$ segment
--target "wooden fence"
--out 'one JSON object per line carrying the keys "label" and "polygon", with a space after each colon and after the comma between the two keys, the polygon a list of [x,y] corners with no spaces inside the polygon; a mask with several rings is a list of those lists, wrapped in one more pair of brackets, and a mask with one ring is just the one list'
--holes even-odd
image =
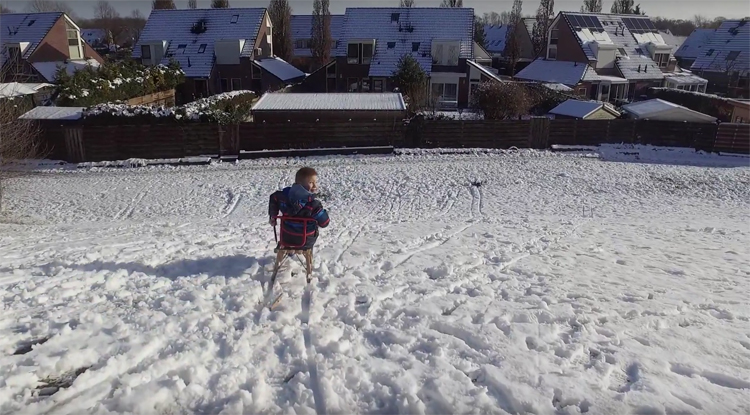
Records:
{"label": "wooden fence", "polygon": [[710,124],[625,120],[550,120],[543,116],[529,120],[507,121],[486,121],[416,120],[403,124],[369,122],[307,123],[274,124],[266,123],[244,123],[237,125],[222,125],[203,123],[158,123],[131,125],[71,124],[49,128],[42,137],[51,149],[50,157],[72,162],[122,160],[132,158],[156,159],[163,158],[179,158],[203,155],[233,157],[248,151],[387,146],[413,148],[531,148],[544,149],[556,145],[583,145],[590,146],[609,143],[643,144],[692,148],[712,152],[750,154],[750,124]]}

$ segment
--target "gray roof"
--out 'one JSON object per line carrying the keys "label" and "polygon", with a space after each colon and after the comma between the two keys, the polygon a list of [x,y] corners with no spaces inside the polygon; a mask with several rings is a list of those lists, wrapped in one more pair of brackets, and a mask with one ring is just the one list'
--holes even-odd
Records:
{"label": "gray roof", "polygon": [[[402,56],[408,54],[412,55],[429,76],[432,71],[431,45],[433,40],[447,40],[460,42],[459,58],[473,58],[473,47],[474,9],[470,8],[347,8],[344,23],[336,56],[345,57],[347,53],[347,41],[355,39],[376,39],[376,45],[369,71],[369,76],[389,77],[397,67],[397,63]],[[398,13],[398,23],[392,22],[392,17]],[[412,52],[414,43],[418,43],[418,51]]]}
{"label": "gray roof", "polygon": [[42,119],[51,120],[77,120],[82,118],[84,107],[65,107],[43,106],[38,106],[27,112],[19,117],[21,119],[34,119],[38,120]]}
{"label": "gray roof", "polygon": [[305,78],[305,73],[278,57],[272,57],[270,58],[258,59],[254,61],[258,66],[275,76],[282,81],[287,82],[299,78]]}
{"label": "gray roof", "polygon": [[602,108],[616,116],[620,115],[617,111],[604,103],[599,101],[583,101],[572,99],[568,99],[548,112],[551,114],[574,117],[583,119],[594,112]]}
{"label": "gray roof", "polygon": [[504,82],[500,77],[489,68],[476,62],[472,60],[467,60],[467,64],[475,68],[481,72],[485,76],[489,78],[493,79],[497,81]]}
{"label": "gray roof", "polygon": [[[240,57],[252,57],[256,38],[266,12],[266,8],[220,8],[218,9],[172,9],[152,10],[148,20],[133,51],[133,58],[141,58],[141,44],[157,41],[168,41],[168,47],[161,63],[167,65],[171,58],[179,62],[187,77],[209,77],[213,67],[215,42],[223,40],[246,40]],[[206,21],[206,31],[198,35],[191,32],[192,26],[202,18]],[[186,45],[184,53],[175,53],[179,45]],[[203,53],[199,53],[202,44],[206,46]]]}
{"label": "gray roof", "polygon": [[[308,57],[312,56],[312,52],[310,48],[296,48],[296,40],[301,39],[311,39],[311,33],[313,17],[312,15],[292,15],[291,22],[292,39],[294,50],[293,55],[297,57]],[[330,30],[332,40],[337,41],[340,37],[344,21],[344,15],[331,15],[331,21]],[[331,48],[331,56],[335,56],[336,44],[333,44]]]}
{"label": "gray roof", "polygon": [[55,23],[63,16],[63,12],[50,12],[46,13],[20,13],[0,14],[0,47],[2,50],[0,57],[0,64],[4,63],[7,53],[5,48],[8,43],[28,42],[29,46],[24,52],[22,58],[27,59],[36,49]]}
{"label": "gray roof", "polygon": [[398,93],[265,93],[253,106],[252,111],[318,111],[322,110],[335,111],[404,111],[406,107],[402,95]]}
{"label": "gray roof", "polygon": [[692,59],[697,58],[700,54],[705,53],[706,48],[705,47],[717,29],[706,29],[700,28],[694,30],[674,53],[675,57],[681,58]]}
{"label": "gray roof", "polygon": [[485,47],[487,51],[493,54],[500,54],[504,53],[506,37],[509,25],[502,25],[498,26],[492,25],[484,25],[485,41]]}
{"label": "gray roof", "polygon": [[629,80],[662,80],[664,76],[658,66],[649,56],[646,47],[646,40],[667,44],[657,31],[640,34],[633,34],[624,23],[622,18],[649,19],[645,17],[625,16],[610,14],[582,13],[574,12],[560,12],[561,16],[575,34],[582,49],[590,60],[597,60],[588,43],[584,39],[588,37],[585,28],[576,28],[570,20],[570,16],[582,15],[595,18],[601,23],[603,32],[593,33],[593,36],[605,39],[602,43],[613,43],[618,49],[616,66],[623,77]]}
{"label": "gray roof", "polygon": [[[533,61],[526,67],[515,75],[515,78],[532,81],[548,83],[558,83],[569,86],[575,86],[583,80],[588,81],[598,80],[596,73],[592,67],[586,63],[581,63],[565,61],[547,60],[539,58]],[[594,74],[589,76],[587,80],[587,74]]]}
{"label": "gray roof", "polygon": [[667,45],[673,46],[671,52],[673,55],[677,51],[687,38],[686,36],[676,36],[672,34],[669,30],[664,31],[660,30],[659,33],[662,37]]}
{"label": "gray roof", "polygon": [[691,68],[693,71],[698,70],[713,72],[728,72],[726,71],[738,72],[745,77],[750,71],[750,25],[746,19],[740,20],[724,21],[711,38],[704,48],[705,52],[699,54],[696,59]]}
{"label": "gray roof", "polygon": [[93,59],[86,60],[53,61],[47,62],[34,62],[32,65],[37,72],[49,82],[55,82],[57,73],[60,67],[64,67],[69,75],[73,75],[77,71],[85,68],[89,66],[96,68],[100,66],[99,62]]}
{"label": "gray roof", "polygon": [[81,29],[81,36],[89,45],[94,45],[100,42],[105,42],[107,37],[107,33],[106,29]]}

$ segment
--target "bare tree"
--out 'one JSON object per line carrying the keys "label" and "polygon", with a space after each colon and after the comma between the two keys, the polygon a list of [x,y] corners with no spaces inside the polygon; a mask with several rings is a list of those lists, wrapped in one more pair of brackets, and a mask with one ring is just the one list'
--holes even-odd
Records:
{"label": "bare tree", "polygon": [[634,0],[614,0],[614,1],[610,10],[611,14],[632,14],[634,7]]}
{"label": "bare tree", "polygon": [[229,0],[212,0],[211,7],[214,8],[228,8],[230,7],[229,2]]}
{"label": "bare tree", "polygon": [[268,9],[269,14],[273,27],[273,49],[275,54],[284,60],[289,61],[293,58],[293,48],[291,28],[291,21],[292,9],[288,0],[271,0]]}
{"label": "bare tree", "polygon": [[522,19],[522,0],[514,0],[513,6],[510,15],[510,21],[509,26],[506,32],[505,47],[503,53],[504,57],[508,60],[511,77],[515,74],[515,67],[520,58],[521,49],[520,44],[520,40],[517,34],[517,28],[523,24]]}
{"label": "bare tree", "polygon": [[330,27],[331,23],[330,4],[330,0],[314,0],[313,7],[313,20],[311,29],[313,69],[317,69],[329,62],[332,42]]}
{"label": "bare tree", "polygon": [[399,7],[406,8],[413,8],[415,3],[414,0],[400,0]]}
{"label": "bare tree", "polygon": [[463,6],[463,0],[442,0],[441,4],[440,5],[441,8],[462,8]]}
{"label": "bare tree", "polygon": [[581,12],[597,13],[601,13],[602,11],[602,0],[584,0],[583,5],[581,8]]}
{"label": "bare tree", "polygon": [[198,9],[197,0],[189,0],[188,3],[188,8],[191,9]]}
{"label": "bare tree", "polygon": [[109,45],[116,44],[124,30],[119,14],[109,2],[105,0],[99,0],[95,6],[95,18],[97,19],[100,26],[107,31],[107,44]]}
{"label": "bare tree", "polygon": [[490,25],[497,26],[506,25],[511,23],[511,12],[504,11],[500,13],[494,12],[484,13],[481,19],[482,23],[486,25]]}
{"label": "bare tree", "polygon": [[703,28],[707,27],[711,24],[711,20],[705,16],[696,14],[693,18],[693,22],[697,29],[698,28]]}
{"label": "bare tree", "polygon": [[5,6],[4,4],[0,4],[0,14],[13,13],[13,11]]}
{"label": "bare tree", "polygon": [[5,187],[8,180],[18,177],[24,173],[18,164],[24,160],[45,157],[45,152],[39,140],[39,128],[32,120],[24,120],[17,118],[33,106],[26,97],[17,97],[12,99],[0,99],[0,211],[3,207],[4,200],[7,196]]}
{"label": "bare tree", "polygon": [[536,21],[533,28],[532,40],[534,52],[536,56],[546,47],[548,30],[549,30],[552,18],[554,18],[554,0],[541,0],[539,8],[537,10]]}
{"label": "bare tree", "polygon": [[65,13],[69,16],[74,16],[73,10],[67,3],[63,1],[47,0],[31,0],[28,4],[26,8],[28,12],[34,13],[41,12],[61,12]]}
{"label": "bare tree", "polygon": [[152,7],[152,9],[156,10],[163,9],[176,9],[175,5],[174,0],[153,0]]}

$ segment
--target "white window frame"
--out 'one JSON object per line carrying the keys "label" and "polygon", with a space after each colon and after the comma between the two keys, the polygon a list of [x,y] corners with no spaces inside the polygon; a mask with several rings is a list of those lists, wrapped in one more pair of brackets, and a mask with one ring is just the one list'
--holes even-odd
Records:
{"label": "white window frame", "polygon": [[[547,49],[547,59],[550,60],[556,60],[557,58],[557,45],[549,45]],[[554,56],[552,56],[552,51],[554,51]]]}
{"label": "white window frame", "polygon": [[[441,103],[445,102],[450,103],[458,103],[458,96],[459,86],[458,82],[448,82],[444,81],[442,82],[431,82],[430,88],[430,92],[431,96],[438,95],[438,102]],[[447,85],[455,86],[455,96],[447,96],[445,90]],[[438,89],[438,91],[434,90]]]}
{"label": "white window frame", "polygon": [[[68,48],[69,56],[71,60],[79,60],[84,59],[83,47],[82,40],[80,34],[80,30],[67,24],[66,31],[66,41]],[[71,41],[75,41],[75,45],[71,45]]]}

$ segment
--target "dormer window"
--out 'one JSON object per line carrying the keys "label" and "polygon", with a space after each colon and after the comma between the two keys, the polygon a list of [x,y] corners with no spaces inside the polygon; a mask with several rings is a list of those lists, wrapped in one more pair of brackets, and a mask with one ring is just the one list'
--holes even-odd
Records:
{"label": "dormer window", "polygon": [[198,53],[205,53],[206,48],[207,46],[207,44],[202,44],[199,46]]}
{"label": "dormer window", "polygon": [[387,42],[387,48],[390,49],[394,49],[396,44],[396,42]]}
{"label": "dormer window", "polygon": [[418,51],[420,46],[420,42],[412,42],[412,52],[416,52]]}
{"label": "dormer window", "polygon": [[400,18],[400,13],[392,13],[391,16],[391,22],[394,23],[398,23]]}
{"label": "dormer window", "polygon": [[237,23],[239,18],[239,14],[234,14],[236,15],[233,15],[230,22],[231,24],[235,24]]}
{"label": "dormer window", "polygon": [[177,52],[175,53],[180,54],[184,54],[186,50],[187,45],[185,44],[180,44],[182,45],[178,45]]}
{"label": "dormer window", "polygon": [[347,48],[347,63],[352,64],[370,64],[371,62],[374,50],[374,42],[373,41],[369,42],[354,42],[348,43]]}
{"label": "dormer window", "polygon": [[82,43],[80,37],[80,31],[72,25],[68,24],[66,29],[69,52],[69,58],[75,60],[82,59],[83,57]]}

